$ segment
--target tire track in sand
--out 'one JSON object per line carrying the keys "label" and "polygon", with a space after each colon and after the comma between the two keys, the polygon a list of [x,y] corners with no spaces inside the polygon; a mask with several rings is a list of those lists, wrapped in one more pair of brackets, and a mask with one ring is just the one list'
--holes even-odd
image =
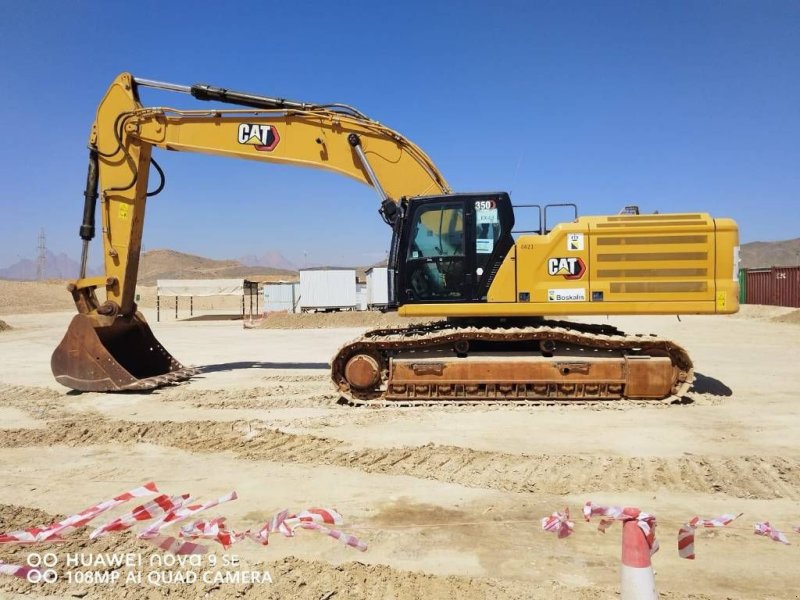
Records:
{"label": "tire track in sand", "polygon": [[79,446],[114,443],[148,443],[196,452],[233,452],[238,458],[354,468],[367,473],[402,475],[501,491],[563,495],[597,490],[620,491],[635,490],[653,492],[666,487],[674,492],[701,493],[722,493],[741,498],[770,499],[779,498],[800,499],[800,459],[786,456],[725,456],[638,457],[537,454],[533,455],[483,451],[460,447],[432,444],[414,447],[348,449],[346,444],[337,440],[304,434],[292,434],[266,428],[261,421],[214,422],[210,421],[137,423],[93,418],[89,420],[68,419],[49,421],[47,428],[0,430],[0,447],[23,447],[56,445]]}

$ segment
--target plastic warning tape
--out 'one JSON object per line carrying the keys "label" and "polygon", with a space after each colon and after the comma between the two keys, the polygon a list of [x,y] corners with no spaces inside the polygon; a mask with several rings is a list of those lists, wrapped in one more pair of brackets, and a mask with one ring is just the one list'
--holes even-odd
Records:
{"label": "plastic warning tape", "polygon": [[204,554],[208,552],[208,547],[169,536],[160,535],[160,531],[164,528],[177,523],[203,511],[238,498],[237,493],[233,491],[216,499],[202,504],[181,505],[165,513],[146,529],[139,533],[137,537],[151,544],[160,549],[179,555]]}
{"label": "plastic warning tape", "polygon": [[784,534],[771,526],[769,522],[758,522],[754,524],[754,534],[768,537],[774,541],[789,545],[790,543]]}
{"label": "plastic warning tape", "polygon": [[288,510],[284,510],[277,513],[267,522],[255,532],[250,531],[238,532],[228,529],[223,518],[195,522],[181,528],[180,536],[184,538],[193,539],[203,538],[217,541],[225,548],[244,539],[251,539],[262,545],[268,545],[270,533],[280,533],[286,537],[293,537],[297,528],[314,530],[338,540],[344,544],[360,551],[366,551],[367,545],[354,536],[325,525],[340,525],[343,521],[342,515],[333,509],[321,508],[312,508],[297,514],[290,514]]}
{"label": "plastic warning tape", "polygon": [[183,506],[184,502],[189,498],[190,494],[185,494],[174,496],[170,496],[163,494],[146,503],[138,506],[129,512],[99,527],[92,532],[89,537],[91,539],[102,537],[110,533],[123,531],[130,528],[138,522],[150,520],[161,514],[172,511]]}
{"label": "plastic warning tape", "polygon": [[176,555],[185,555],[206,554],[209,547],[186,541],[171,536],[159,535],[155,535],[144,540],[161,550],[166,551]]}
{"label": "plastic warning tape", "polygon": [[[47,526],[35,527],[0,535],[0,543],[30,543],[64,541],[61,536],[85,525],[104,512],[134,498],[160,494],[151,500],[137,506],[128,512],[96,528],[88,538],[93,539],[128,529],[139,522],[155,520],[137,535],[138,539],[145,541],[159,549],[179,555],[205,554],[209,548],[189,540],[201,538],[216,540],[225,548],[243,539],[250,538],[264,545],[268,544],[269,533],[278,532],[287,537],[294,537],[296,528],[312,529],[334,538],[347,545],[363,551],[368,547],[356,537],[326,526],[342,524],[343,518],[337,511],[325,508],[312,508],[294,515],[285,510],[278,513],[256,532],[237,532],[227,528],[224,517],[207,520],[200,520],[182,527],[177,537],[162,534],[163,529],[187,519],[201,512],[238,498],[235,491],[205,503],[188,504],[189,494],[171,496],[159,493],[155,483],[151,482],[94,505],[61,521]],[[0,573],[25,578],[32,572],[39,570],[31,567],[11,565],[0,561]]]}
{"label": "plastic warning tape", "polygon": [[184,505],[184,503],[165,513],[147,528],[137,535],[138,538],[147,540],[156,536],[160,530],[171,525],[175,524],[201,512],[217,506],[223,503],[237,499],[238,497],[235,491],[229,493],[214,500],[201,504]]}
{"label": "plastic warning tape", "polygon": [[659,546],[654,533],[656,521],[655,516],[644,512],[637,508],[633,507],[619,507],[594,505],[591,501],[587,501],[583,508],[584,517],[588,523],[593,515],[602,517],[598,526],[599,530],[604,533],[607,528],[615,521],[635,521],[644,534],[646,538],[651,551],[651,556],[658,551]]}
{"label": "plastic warning tape", "polygon": [[558,538],[563,538],[568,536],[573,533],[574,527],[574,522],[570,520],[570,515],[569,508],[566,506],[563,512],[557,511],[552,513],[549,517],[545,517],[541,519],[541,526],[543,530],[548,532],[557,533]]}
{"label": "plastic warning tape", "polygon": [[233,544],[245,538],[249,532],[245,532],[241,533],[228,529],[223,516],[219,518],[210,520],[198,520],[191,524],[182,527],[179,534],[181,538],[193,539],[204,538],[214,540],[221,544],[224,549],[228,549]]}
{"label": "plastic warning tape", "polygon": [[711,519],[702,519],[696,516],[683,525],[679,530],[678,535],[678,551],[680,557],[691,560],[695,559],[694,543],[695,529],[700,527],[704,528],[725,527],[743,514],[743,512],[737,515],[727,514]]}
{"label": "plastic warning tape", "polygon": [[42,573],[39,569],[33,567],[8,564],[0,560],[0,574],[9,575],[24,579],[28,579],[28,574],[32,572]]}
{"label": "plastic warning tape", "polygon": [[31,528],[0,535],[0,543],[31,543],[61,541],[61,536],[85,525],[100,514],[133,498],[151,495],[158,492],[155,483],[150,482],[145,485],[123,493],[113,498],[89,507],[79,513],[72,515],[61,521],[47,526]]}

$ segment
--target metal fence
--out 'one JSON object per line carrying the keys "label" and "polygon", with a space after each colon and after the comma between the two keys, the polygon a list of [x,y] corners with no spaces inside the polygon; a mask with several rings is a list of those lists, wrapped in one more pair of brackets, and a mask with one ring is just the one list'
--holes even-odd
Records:
{"label": "metal fence", "polygon": [[776,267],[761,269],[748,269],[740,271],[740,292],[746,304],[760,304],[800,308],[800,266],[794,267]]}

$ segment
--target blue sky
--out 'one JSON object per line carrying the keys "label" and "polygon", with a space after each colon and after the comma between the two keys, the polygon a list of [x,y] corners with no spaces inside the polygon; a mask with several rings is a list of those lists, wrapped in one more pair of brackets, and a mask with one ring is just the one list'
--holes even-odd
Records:
{"label": "blue sky", "polygon": [[[50,250],[78,256],[88,131],[99,99],[117,72],[129,71],[141,77],[187,84],[200,82],[264,94],[317,102],[344,101],[407,135],[430,155],[457,191],[508,190],[515,202],[577,202],[582,215],[615,213],[626,204],[639,204],[645,211],[706,211],[738,220],[743,242],[800,237],[800,1],[605,2],[235,2],[4,2],[0,33],[2,98],[0,158],[4,174],[0,188],[0,267],[35,254],[37,232],[44,227]],[[144,241],[146,248],[168,248],[222,259],[277,249],[295,263],[369,264],[384,257],[390,234],[377,215],[378,199],[371,189],[330,173],[186,154],[157,154],[167,173],[167,189],[149,202]],[[192,108],[193,98],[143,93],[143,102]]]}

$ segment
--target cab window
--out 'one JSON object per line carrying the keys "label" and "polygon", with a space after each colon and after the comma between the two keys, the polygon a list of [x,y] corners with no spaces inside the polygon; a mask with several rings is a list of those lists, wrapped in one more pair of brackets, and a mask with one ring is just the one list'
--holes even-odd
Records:
{"label": "cab window", "polygon": [[451,301],[462,299],[464,295],[464,280],[466,263],[465,252],[464,210],[462,204],[446,203],[422,207],[416,214],[411,233],[407,259],[406,293],[413,299],[425,301]]}

